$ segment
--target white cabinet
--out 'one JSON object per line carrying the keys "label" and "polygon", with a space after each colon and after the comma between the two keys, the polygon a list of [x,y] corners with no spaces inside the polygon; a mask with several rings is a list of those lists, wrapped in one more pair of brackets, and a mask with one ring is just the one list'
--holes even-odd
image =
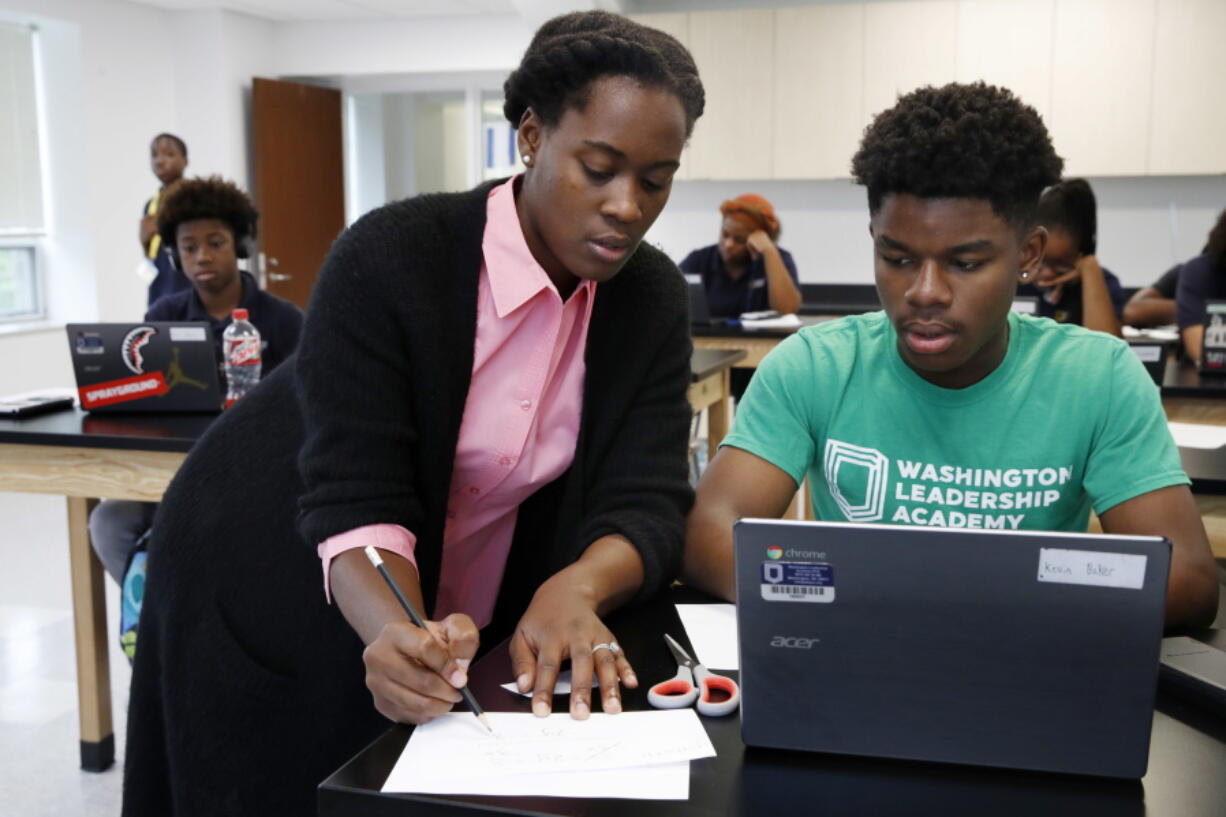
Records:
{"label": "white cabinet", "polygon": [[915,0],[907,2],[874,2],[865,4],[863,107],[868,120],[893,105],[899,95],[925,85],[941,86],[954,81],[956,77],[958,4],[953,0]]}
{"label": "white cabinet", "polygon": [[689,154],[689,177],[695,179],[768,179],[773,173],[774,121],[776,117],[773,48],[773,12],[768,9],[692,13],[689,17],[689,45],[706,88],[706,110],[692,137]]}
{"label": "white cabinet", "polygon": [[1051,107],[1052,64],[1055,0],[961,0],[958,18],[957,81],[967,83],[979,80],[1009,89],[1048,121]]}
{"label": "white cabinet", "polygon": [[[677,12],[675,13],[654,13],[630,15],[631,19],[642,24],[662,31],[672,36],[688,49],[689,45],[689,22],[690,14]],[[682,180],[690,178],[690,150],[688,144],[682,154],[680,168],[674,175],[674,180]],[[696,129],[702,126],[705,121],[705,116],[697,121]],[[705,79],[700,73],[700,78]]]}
{"label": "white cabinet", "polygon": [[1057,0],[1054,32],[1052,113],[1048,124],[1058,153],[1065,159],[1065,176],[1143,175],[1147,170],[1147,144],[1150,120],[1155,12],[1155,0]]}
{"label": "white cabinet", "polygon": [[1223,102],[1223,82],[1226,78],[1226,3],[1221,0],[1158,0],[1153,73],[1154,84],[1147,172],[1154,174],[1218,174],[1226,172],[1226,106]]}
{"label": "white cabinet", "polygon": [[775,10],[774,59],[775,97],[773,178],[807,179],[848,177],[851,157],[857,149],[865,122],[863,102],[865,6],[858,4],[841,4],[799,8],[783,8]]}

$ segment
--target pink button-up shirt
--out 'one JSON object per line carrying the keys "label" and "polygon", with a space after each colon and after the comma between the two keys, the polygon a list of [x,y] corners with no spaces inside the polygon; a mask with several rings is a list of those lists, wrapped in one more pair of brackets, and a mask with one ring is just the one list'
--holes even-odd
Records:
{"label": "pink button-up shirt", "polygon": [[[564,303],[549,277],[531,255],[517,217],[513,179],[491,190],[487,205],[487,222],[483,238],[483,261],[478,284],[477,324],[472,375],[457,444],[448,502],[439,590],[433,618],[438,619],[456,611],[469,614],[480,628],[489,624],[511,544],[519,505],[538,489],[561,475],[572,462],[580,424],[585,366],[583,354],[597,285],[583,280]],[[398,553],[414,563],[415,534],[396,524],[368,525],[333,537],[319,545],[327,593],[329,561],[344,550],[371,545]]]}

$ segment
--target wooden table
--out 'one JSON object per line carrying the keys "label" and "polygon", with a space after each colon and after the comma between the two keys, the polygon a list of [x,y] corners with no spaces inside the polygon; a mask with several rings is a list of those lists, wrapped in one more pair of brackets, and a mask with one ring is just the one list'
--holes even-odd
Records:
{"label": "wooden table", "polygon": [[[992,815],[996,817],[1165,817],[1221,817],[1226,791],[1226,720],[1161,691],[1154,714],[1148,773],[1140,782],[937,764],[746,748],[741,741],[738,716],[702,719],[718,756],[690,762],[689,801],[672,801],[405,794],[384,794],[379,791],[412,732],[411,726],[395,726],[324,781],[317,791],[320,817],[393,817],[397,815],[520,815],[572,817],[753,817],[760,815]],[[626,710],[646,710],[646,684],[672,675],[676,668],[659,635],[684,633],[672,603],[702,601],[684,588],[609,618],[609,625],[633,660],[643,687],[623,691]],[[468,684],[480,701],[491,711],[528,711],[529,702],[497,687],[512,676],[505,644],[472,666]],[[1226,646],[1226,632],[1204,631],[1193,634],[1220,647]],[[555,698],[555,711],[565,711],[566,697]]]}
{"label": "wooden table", "polygon": [[[1169,421],[1208,425],[1226,425],[1226,375],[1201,375],[1192,361],[1172,358],[1168,361],[1161,388],[1162,404]],[[1192,490],[1202,517],[1214,556],[1219,559],[1226,559],[1226,449],[1209,450],[1180,448],[1183,467],[1193,481]]]}
{"label": "wooden table", "polygon": [[708,409],[708,462],[714,456],[719,444],[728,431],[731,417],[730,394],[730,370],[746,357],[746,351],[740,350],[694,348],[691,359],[691,384],[688,391],[688,399],[695,414]]}
{"label": "wooden table", "polygon": [[67,497],[68,525],[79,709],[81,768],[99,772],[111,767],[114,757],[108,643],[115,633],[107,626],[103,568],[90,546],[87,519],[99,497],[157,502],[194,443],[216,415],[92,415],[76,410],[20,420],[0,420],[0,491],[58,494]]}
{"label": "wooden table", "polygon": [[735,368],[755,369],[770,351],[783,340],[797,332],[800,328],[838,319],[843,315],[800,315],[801,326],[796,328],[778,329],[746,330],[739,326],[713,325],[709,327],[693,327],[692,332],[695,349],[713,349],[736,350],[745,352],[745,356],[734,365]]}

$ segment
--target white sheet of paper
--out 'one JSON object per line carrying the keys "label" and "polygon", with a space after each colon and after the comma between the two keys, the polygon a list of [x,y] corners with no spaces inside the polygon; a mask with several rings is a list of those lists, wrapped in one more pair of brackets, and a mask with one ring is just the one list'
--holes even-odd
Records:
{"label": "white sheet of paper", "polygon": [[677,604],[676,608],[692,645],[696,652],[694,659],[710,669],[739,670],[738,636],[736,625],[735,604]]}
{"label": "white sheet of paper", "polygon": [[1210,449],[1216,449],[1226,445],[1226,426],[1221,426],[1176,422],[1168,422],[1168,426],[1177,446],[1185,448]]}
{"label": "white sheet of paper", "polygon": [[535,796],[671,800],[687,800],[689,796],[689,761],[680,761],[654,766],[582,772],[578,771],[544,774],[497,775],[480,778],[453,778],[434,780],[418,780],[411,789],[395,787],[395,770],[383,787],[383,792],[408,792],[430,794],[457,794],[511,796]]}
{"label": "white sheet of paper", "polygon": [[[469,712],[450,713],[416,729],[385,783],[382,791],[485,794],[511,793],[562,796],[603,796],[674,799],[679,791],[677,777],[684,766],[685,792],[688,797],[688,759],[714,756],[715,750],[693,708],[673,710],[630,712],[614,715],[594,712],[587,721],[577,721],[562,712],[541,719],[527,713],[486,712],[497,736],[490,736]],[[599,783],[610,783],[604,794],[575,794]],[[640,785],[654,780],[653,789]]]}
{"label": "white sheet of paper", "polygon": [[[554,694],[558,695],[569,694],[571,691],[571,670],[563,670],[559,674],[555,683]],[[518,687],[515,682],[509,682],[501,685],[501,687],[511,693],[525,697],[531,697],[532,691],[525,693],[519,692]],[[592,687],[594,688],[598,687],[599,682],[597,677],[593,674]]]}
{"label": "white sheet of paper", "polygon": [[741,327],[746,330],[759,329],[784,328],[800,327],[802,323],[797,315],[793,314],[789,314],[771,318],[752,320],[741,320]]}

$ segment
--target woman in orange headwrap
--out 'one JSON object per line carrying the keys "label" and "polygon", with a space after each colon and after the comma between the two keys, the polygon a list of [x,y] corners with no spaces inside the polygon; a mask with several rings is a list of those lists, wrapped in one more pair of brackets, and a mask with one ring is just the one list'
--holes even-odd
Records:
{"label": "woman in orange headwrap", "polygon": [[679,265],[684,273],[701,275],[712,316],[735,317],[743,313],[769,309],[786,314],[798,312],[801,302],[796,266],[790,254],[775,245],[781,227],[771,203],[760,195],[745,194],[721,203],[722,222],[718,243],[691,252]]}

